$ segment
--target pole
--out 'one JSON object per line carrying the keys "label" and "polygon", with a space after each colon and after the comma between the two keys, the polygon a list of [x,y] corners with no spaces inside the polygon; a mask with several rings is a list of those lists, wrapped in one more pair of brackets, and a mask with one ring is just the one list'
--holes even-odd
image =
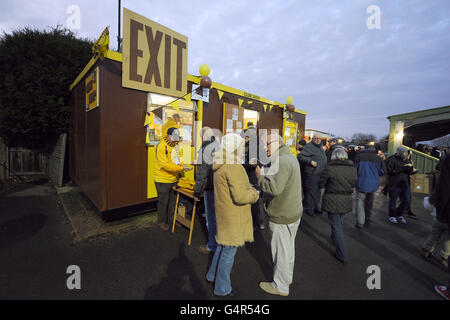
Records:
{"label": "pole", "polygon": [[117,37],[118,45],[118,52],[121,52],[121,0],[118,0],[118,39]]}

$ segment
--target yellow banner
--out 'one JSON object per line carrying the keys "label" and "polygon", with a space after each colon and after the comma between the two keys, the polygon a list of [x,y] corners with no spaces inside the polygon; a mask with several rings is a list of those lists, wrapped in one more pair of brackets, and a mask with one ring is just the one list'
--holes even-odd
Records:
{"label": "yellow banner", "polygon": [[143,91],[152,92],[177,97],[181,97],[185,95],[187,91],[187,68],[188,38],[168,28],[125,8],[123,10],[123,53],[122,76],[122,86]]}

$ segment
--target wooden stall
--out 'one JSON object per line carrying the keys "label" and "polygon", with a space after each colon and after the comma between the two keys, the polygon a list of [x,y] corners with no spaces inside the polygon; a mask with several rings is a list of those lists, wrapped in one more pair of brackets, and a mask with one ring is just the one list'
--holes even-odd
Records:
{"label": "wooden stall", "polygon": [[[107,46],[107,34],[102,35],[106,39],[96,43],[99,48],[94,56],[70,87],[70,99],[71,115],[69,141],[70,155],[70,176],[102,214],[104,219],[113,219],[120,212],[134,212],[154,207],[157,195],[153,179],[153,166],[155,159],[155,148],[162,137],[163,128],[170,121],[175,121],[183,138],[180,155],[185,164],[193,165],[196,152],[201,144],[199,134],[204,125],[224,132],[244,130],[250,121],[260,129],[278,129],[294,154],[298,138],[304,136],[306,112],[299,110],[292,112],[286,111],[285,105],[256,95],[214,82],[208,90],[203,92],[199,86],[201,77],[184,73],[185,85],[180,86],[180,59],[170,69],[173,74],[170,81],[166,81],[171,74],[161,69],[159,84],[154,70],[149,82],[172,89],[170,94],[147,87],[142,88],[135,84],[127,84],[133,76],[144,86],[146,75],[139,79],[140,65],[133,66],[133,55],[132,50],[138,51],[139,55],[145,57],[147,53],[138,50],[143,46],[140,39],[133,44],[133,29],[139,31],[138,36],[143,37],[146,26],[152,24],[153,30],[160,28],[167,37],[181,37],[170,32],[162,26],[124,9],[124,43],[123,54],[109,50]],[[160,52],[164,58],[170,55],[180,58],[180,43],[175,43],[171,49],[166,45],[166,52]],[[187,173],[187,183],[193,183],[195,171]],[[187,64],[187,42],[186,38],[186,60]],[[127,82],[122,78],[127,75]],[[200,93],[200,98],[195,96]]]}

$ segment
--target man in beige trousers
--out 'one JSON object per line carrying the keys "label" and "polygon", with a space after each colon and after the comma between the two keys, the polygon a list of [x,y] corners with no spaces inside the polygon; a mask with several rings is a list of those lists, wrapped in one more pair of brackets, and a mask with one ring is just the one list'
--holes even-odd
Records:
{"label": "man in beige trousers", "polygon": [[260,282],[261,289],[270,294],[285,296],[289,296],[289,287],[293,280],[293,274],[295,258],[295,240],[298,228],[300,223],[303,210],[302,203],[302,190],[299,164],[296,158],[284,143],[282,137],[275,135],[271,135],[266,138],[262,137],[262,144],[270,158],[271,164],[267,171],[258,166],[256,170],[258,178],[258,182],[264,195],[264,205],[269,221],[269,225],[271,232],[271,248],[274,265],[274,271],[273,282]]}

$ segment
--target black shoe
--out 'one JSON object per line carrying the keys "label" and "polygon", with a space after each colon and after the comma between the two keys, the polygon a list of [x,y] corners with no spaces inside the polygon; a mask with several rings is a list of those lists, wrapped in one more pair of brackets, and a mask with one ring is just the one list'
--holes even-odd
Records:
{"label": "black shoe", "polygon": [[417,217],[413,212],[409,211],[404,214],[408,215],[410,218],[417,219]]}
{"label": "black shoe", "polygon": [[223,296],[219,295],[215,295],[216,297],[223,298],[231,298],[237,296],[239,293],[239,291],[235,289],[231,289],[233,290],[227,295]]}
{"label": "black shoe", "polygon": [[338,260],[340,263],[345,264],[347,263],[347,260],[343,260],[339,258],[338,257],[336,253],[334,256],[336,260]]}

